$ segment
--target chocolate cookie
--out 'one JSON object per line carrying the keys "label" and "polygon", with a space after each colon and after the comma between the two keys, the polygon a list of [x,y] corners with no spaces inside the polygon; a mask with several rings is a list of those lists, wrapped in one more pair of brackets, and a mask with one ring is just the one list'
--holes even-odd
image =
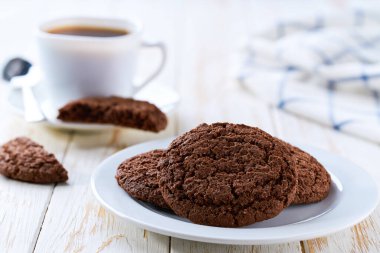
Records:
{"label": "chocolate cookie", "polygon": [[326,170],[314,157],[298,148],[288,144],[290,148],[293,158],[295,162],[298,175],[298,185],[296,195],[294,200],[292,204],[305,204],[317,202],[322,200],[328,196],[331,184],[331,178],[329,174]]}
{"label": "chocolate cookie", "polygon": [[169,208],[163,198],[160,191],[158,184],[157,174],[158,170],[158,164],[163,155],[165,151],[163,150],[153,150],[130,158],[125,161],[118,167],[116,175],[116,179],[121,188],[122,188],[130,195],[140,200],[148,202],[153,204],[162,208]]}
{"label": "chocolate cookie", "polygon": [[244,226],[276,216],[286,207],[293,202],[297,185],[297,174],[290,151],[286,145],[260,129],[243,125],[224,123],[216,123],[211,125],[203,124],[175,139],[170,145],[164,157],[160,163],[159,178],[159,183],[162,194],[166,202],[177,215],[185,217],[196,223],[213,226],[232,227]]}
{"label": "chocolate cookie", "polygon": [[59,109],[58,119],[67,122],[90,123],[110,124],[127,127],[135,128],[148,131],[158,132],[166,128],[167,124],[167,116],[158,108],[149,102],[136,100],[129,98],[124,98],[113,96],[109,97],[90,97],[77,100],[71,102]]}
{"label": "chocolate cookie", "polygon": [[25,137],[21,137],[11,140],[0,147],[0,173],[10,178],[22,181],[25,181],[33,183],[53,183],[64,182],[68,180],[68,173],[59,162],[54,155],[49,153],[40,145]]}

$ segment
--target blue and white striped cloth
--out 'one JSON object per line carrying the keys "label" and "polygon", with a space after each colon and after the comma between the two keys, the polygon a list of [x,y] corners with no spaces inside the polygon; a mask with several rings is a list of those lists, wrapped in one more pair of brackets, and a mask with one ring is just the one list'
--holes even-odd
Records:
{"label": "blue and white striped cloth", "polygon": [[242,85],[251,92],[281,109],[308,119],[330,126],[334,129],[380,143],[380,13],[370,10],[354,10],[350,13],[323,16],[321,15],[303,20],[278,22],[275,26],[269,28],[262,33],[252,36],[244,64],[239,77]]}

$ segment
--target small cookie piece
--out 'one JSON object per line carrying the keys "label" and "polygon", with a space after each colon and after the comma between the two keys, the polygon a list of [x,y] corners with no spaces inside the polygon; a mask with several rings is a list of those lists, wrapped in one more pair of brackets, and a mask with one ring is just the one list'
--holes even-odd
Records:
{"label": "small cookie piece", "polygon": [[18,180],[34,183],[56,183],[68,181],[68,173],[59,162],[54,155],[49,153],[40,145],[26,137],[18,137],[6,143],[0,147],[0,173],[7,177]]}
{"label": "small cookie piece", "polygon": [[210,125],[203,124],[175,139],[170,145],[164,157],[160,163],[159,176],[159,183],[162,195],[167,203],[176,214],[187,218],[195,223],[214,226],[229,227],[236,227],[243,226],[271,218],[277,215],[285,208],[293,202],[297,185],[297,175],[294,163],[289,150],[286,145],[262,130],[244,125],[225,123],[215,123]]}
{"label": "small cookie piece", "polygon": [[140,200],[151,203],[162,208],[170,209],[169,208],[163,198],[158,185],[158,180],[157,176],[158,172],[158,164],[166,151],[163,150],[155,150],[132,157],[126,160],[117,168],[116,179],[120,187],[124,189],[131,196]]}
{"label": "small cookie piece", "polygon": [[69,103],[59,109],[59,114],[57,118],[65,122],[92,123],[111,124],[121,126],[135,128],[148,131],[158,132],[166,128],[167,124],[167,117],[159,108],[149,102],[136,100],[129,98],[125,98],[113,96],[109,97],[90,97],[76,100]]}
{"label": "small cookie piece", "polygon": [[292,204],[307,204],[311,203],[318,202],[324,199],[328,196],[331,184],[331,178],[329,174],[326,170],[314,157],[300,149],[289,144],[288,144],[295,162],[298,175],[298,185],[296,195],[294,200]]}

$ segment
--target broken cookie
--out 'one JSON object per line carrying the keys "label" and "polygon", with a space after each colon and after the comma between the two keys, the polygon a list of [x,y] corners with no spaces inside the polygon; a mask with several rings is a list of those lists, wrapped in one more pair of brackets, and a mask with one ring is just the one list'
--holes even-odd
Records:
{"label": "broken cookie", "polygon": [[26,137],[18,137],[6,143],[0,147],[0,173],[7,177],[18,180],[27,182],[44,184],[47,183],[56,183],[68,181],[68,174],[67,172],[53,154],[49,153],[40,145]]}

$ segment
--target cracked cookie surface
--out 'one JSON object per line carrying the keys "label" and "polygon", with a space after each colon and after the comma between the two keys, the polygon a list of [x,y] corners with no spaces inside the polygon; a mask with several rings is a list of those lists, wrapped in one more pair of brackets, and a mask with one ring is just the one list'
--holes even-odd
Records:
{"label": "cracked cookie surface", "polygon": [[156,106],[146,101],[142,101],[129,98],[125,98],[114,96],[108,97],[88,97],[72,101],[59,109],[58,119],[66,122],[89,123],[108,124],[139,129],[147,131],[158,132],[165,129],[168,123],[168,120],[165,114]]}
{"label": "cracked cookie surface", "polygon": [[298,175],[298,185],[296,194],[294,200],[292,204],[305,204],[317,202],[325,199],[328,195],[330,189],[331,183],[331,178],[329,174],[326,170],[314,157],[300,149],[289,144],[290,149],[295,162]]}
{"label": "cracked cookie surface", "polygon": [[276,216],[294,200],[297,184],[297,176],[294,164],[289,150],[286,145],[260,129],[243,125],[224,123],[216,123],[211,125],[203,124],[177,138],[171,143],[160,164],[159,175],[159,182],[162,195],[167,203],[176,214],[187,218],[195,223],[214,226],[231,227],[244,226]]}
{"label": "cracked cookie surface", "polygon": [[53,183],[64,182],[68,180],[68,173],[58,161],[53,154],[49,153],[39,144],[26,137],[18,137],[6,143],[0,147],[0,173],[12,179],[34,183]]}
{"label": "cracked cookie surface", "polygon": [[151,203],[162,208],[169,208],[165,202],[161,194],[158,184],[157,174],[158,164],[163,155],[165,151],[163,150],[154,150],[133,157],[126,160],[118,167],[116,175],[116,179],[121,188],[123,188],[127,193],[133,197],[143,201]]}

